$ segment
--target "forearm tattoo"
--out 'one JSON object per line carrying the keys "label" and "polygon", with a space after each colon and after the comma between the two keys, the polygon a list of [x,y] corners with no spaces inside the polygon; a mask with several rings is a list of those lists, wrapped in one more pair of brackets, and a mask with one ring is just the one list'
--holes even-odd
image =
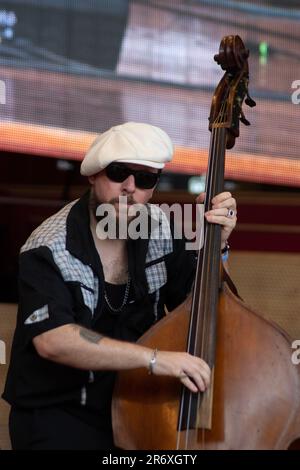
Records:
{"label": "forearm tattoo", "polygon": [[90,342],[93,343],[97,344],[103,337],[101,334],[95,332],[82,327],[79,328],[79,333],[81,337]]}

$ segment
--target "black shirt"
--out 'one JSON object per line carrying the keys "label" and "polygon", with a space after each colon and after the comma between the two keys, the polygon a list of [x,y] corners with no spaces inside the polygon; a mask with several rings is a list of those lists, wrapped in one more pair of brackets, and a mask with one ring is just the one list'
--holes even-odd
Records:
{"label": "black shirt", "polygon": [[[110,428],[111,424],[111,403],[115,378],[115,371],[94,371],[93,376],[94,380],[87,385],[87,395],[88,399],[85,407],[79,407],[77,402],[68,402],[62,405],[64,409],[97,428],[104,429]],[[122,339],[127,339],[128,335],[125,318],[133,310],[129,307],[135,302],[134,295],[134,291],[131,285],[127,302],[119,313],[116,313],[110,309],[106,302],[104,301],[101,316],[93,329],[106,337]],[[122,305],[126,288],[126,284],[112,284],[105,281],[105,288],[110,304],[116,308]]]}
{"label": "black shirt", "polygon": [[[52,362],[39,356],[33,345],[32,340],[37,335],[63,325],[75,323],[118,339],[135,341],[157,321],[165,315],[165,305],[170,312],[185,299],[193,282],[195,266],[195,257],[193,252],[185,250],[185,240],[173,239],[172,231],[164,216],[161,221],[162,236],[158,239],[153,238],[132,240],[127,241],[129,274],[132,281],[129,301],[120,314],[112,317],[105,306],[103,291],[104,281],[102,265],[94,243],[90,229],[88,205],[89,192],[80,199],[70,204],[48,219],[33,232],[21,250],[19,262],[19,306],[10,364],[3,398],[12,405],[25,408],[36,408],[54,405],[65,406],[74,406],[85,413],[96,411],[97,416],[103,415],[103,423],[110,419],[107,410],[111,395],[114,373],[105,371],[85,371]],[[155,206],[149,205],[153,211],[160,212]]]}

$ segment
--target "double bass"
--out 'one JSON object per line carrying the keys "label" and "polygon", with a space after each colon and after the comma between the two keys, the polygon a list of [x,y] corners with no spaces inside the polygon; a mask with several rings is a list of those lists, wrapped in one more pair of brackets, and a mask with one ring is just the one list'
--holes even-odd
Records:
{"label": "double bass", "polygon": [[[300,436],[300,368],[292,362],[291,340],[282,329],[253,311],[240,299],[232,282],[222,265],[220,252],[221,236],[221,226],[204,222],[204,243],[199,253],[192,295],[181,305],[158,322],[139,339],[138,343],[153,349],[172,351],[184,351],[202,358],[209,364],[212,372],[211,386],[204,392],[192,393],[174,377],[148,375],[147,371],[138,369],[118,372],[112,407],[113,424],[115,444],[122,449],[146,449],[150,450],[183,449],[199,450],[212,449],[285,449]],[[248,93],[249,72],[247,59],[249,54],[239,36],[226,36],[221,42],[219,52],[214,58],[225,72],[214,93],[209,120],[211,133],[206,189],[205,211],[209,210],[212,198],[223,190],[225,158],[225,150],[234,146],[235,140],[239,135],[239,123],[249,124],[242,110],[243,101],[250,106],[256,105]]]}

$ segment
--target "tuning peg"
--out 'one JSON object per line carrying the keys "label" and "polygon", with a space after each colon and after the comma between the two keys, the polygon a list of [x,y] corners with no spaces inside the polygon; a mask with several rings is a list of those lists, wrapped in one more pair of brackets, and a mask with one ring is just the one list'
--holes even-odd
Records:
{"label": "tuning peg", "polygon": [[244,114],[242,110],[241,109],[240,120],[244,125],[249,126],[250,124],[250,122],[246,119]]}
{"label": "tuning peg", "polygon": [[245,102],[248,106],[252,107],[256,106],[256,102],[252,99],[248,93],[247,94],[247,99],[246,97]]}

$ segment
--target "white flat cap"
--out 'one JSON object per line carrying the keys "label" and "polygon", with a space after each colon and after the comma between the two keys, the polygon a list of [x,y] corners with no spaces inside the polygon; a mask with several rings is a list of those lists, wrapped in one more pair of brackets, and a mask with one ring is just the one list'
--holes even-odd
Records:
{"label": "white flat cap", "polygon": [[165,163],[171,161],[173,154],[173,145],[168,135],[161,129],[155,126],[143,123],[128,122],[111,128],[97,137],[88,150],[82,162],[80,171],[83,176],[90,176],[96,174],[113,162],[134,163],[160,169],[164,167]]}

